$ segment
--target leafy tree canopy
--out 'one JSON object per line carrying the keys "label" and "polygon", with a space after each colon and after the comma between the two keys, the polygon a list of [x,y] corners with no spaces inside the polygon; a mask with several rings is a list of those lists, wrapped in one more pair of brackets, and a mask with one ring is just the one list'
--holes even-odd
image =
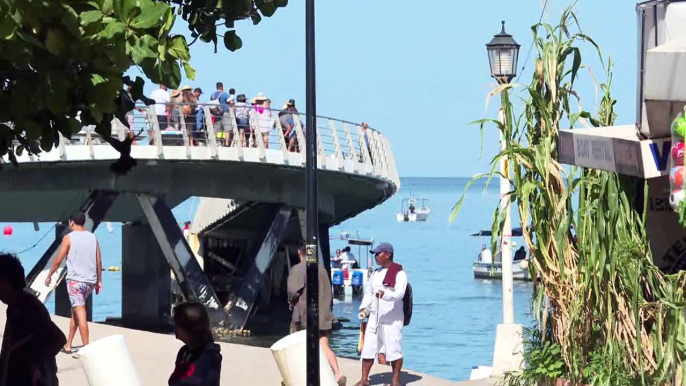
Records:
{"label": "leafy tree canopy", "polygon": [[[188,79],[194,79],[195,73],[190,63],[189,44],[185,37],[171,32],[178,15],[187,23],[193,42],[199,40],[218,45],[218,28],[226,29],[222,41],[227,49],[234,51],[241,48],[242,43],[234,28],[235,20],[250,19],[257,25],[263,16],[270,17],[280,7],[286,6],[286,0],[0,0],[0,116],[0,146],[0,156],[7,155],[14,163],[15,153],[48,151],[59,142],[58,132],[68,138],[86,125],[96,125],[96,131],[105,137],[111,134],[110,122],[115,115],[126,125],[124,116],[133,106],[133,101],[142,100],[148,104],[153,103],[143,95],[144,79],[131,79],[123,74],[133,66],[137,66],[150,81],[177,88],[182,78],[182,69]],[[122,91],[125,85],[132,87],[131,99]],[[15,148],[14,140],[22,144]]]}

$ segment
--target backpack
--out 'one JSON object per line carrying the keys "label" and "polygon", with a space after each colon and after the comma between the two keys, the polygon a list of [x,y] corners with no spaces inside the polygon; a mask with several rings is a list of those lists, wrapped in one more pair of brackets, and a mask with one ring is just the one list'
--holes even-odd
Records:
{"label": "backpack", "polygon": [[403,299],[403,306],[404,318],[403,325],[408,326],[411,320],[413,308],[413,294],[411,286],[408,281]]}
{"label": "backpack", "polygon": [[219,101],[219,99],[223,93],[215,92],[211,95],[210,101],[207,104],[209,107],[210,112],[212,115],[219,116],[223,115],[224,112],[222,107]]}

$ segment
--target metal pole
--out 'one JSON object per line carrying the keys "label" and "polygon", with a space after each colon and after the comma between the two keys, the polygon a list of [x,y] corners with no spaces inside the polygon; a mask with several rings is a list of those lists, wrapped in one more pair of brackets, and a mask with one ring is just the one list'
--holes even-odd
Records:
{"label": "metal pole", "polygon": [[[505,217],[501,238],[502,287],[503,291],[503,324],[514,324],[513,297],[513,275],[512,240],[511,242],[512,235],[511,214],[510,197],[508,194],[511,190],[509,178],[509,165],[506,157],[500,157],[500,204],[501,216],[504,211]],[[506,148],[506,139],[503,131],[501,129],[500,134],[500,149],[502,153]],[[505,125],[504,109],[501,105],[499,112],[499,121]]]}
{"label": "metal pole", "polygon": [[315,21],[314,0],[306,0],[306,7],[306,231],[307,253],[307,281],[307,329],[306,334],[307,386],[318,386],[320,382],[319,353],[318,286],[318,214],[317,151],[316,98],[315,55]]}

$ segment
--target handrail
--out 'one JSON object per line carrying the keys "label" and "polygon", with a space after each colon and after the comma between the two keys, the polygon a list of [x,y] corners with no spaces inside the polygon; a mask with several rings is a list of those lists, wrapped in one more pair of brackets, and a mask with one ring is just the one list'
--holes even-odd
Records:
{"label": "handrail", "polygon": [[[308,131],[303,119],[303,113],[293,112],[291,116],[279,117],[280,110],[272,109],[269,116],[269,131],[264,133],[267,117],[251,113],[247,122],[237,121],[234,109],[229,110],[228,117],[212,115],[212,106],[200,104],[188,116],[183,107],[189,104],[171,104],[172,115],[156,116],[155,105],[136,108],[126,116],[126,125],[115,118],[112,123],[111,135],[122,140],[135,134],[134,145],[154,147],[154,152],[137,154],[152,154],[155,159],[178,159],[215,161],[228,160],[281,164],[295,166],[305,166],[305,144]],[[318,168],[389,179],[399,185],[395,163],[387,138],[377,131],[348,121],[318,116],[315,120],[318,135],[316,139]],[[55,161],[86,160],[96,160],[111,157],[112,153],[110,147],[94,130],[94,126],[86,126],[69,140],[60,136],[57,148],[59,159],[47,158]],[[67,147],[86,144],[88,152],[67,152]],[[109,149],[103,153],[103,145]]]}

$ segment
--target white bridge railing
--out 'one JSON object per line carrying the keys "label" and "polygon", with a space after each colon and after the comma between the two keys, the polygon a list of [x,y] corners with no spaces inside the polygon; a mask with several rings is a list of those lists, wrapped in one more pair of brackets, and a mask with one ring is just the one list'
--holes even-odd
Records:
{"label": "white bridge railing", "polygon": [[[293,111],[293,128],[284,127],[279,118],[280,110],[272,109],[267,132],[264,117],[261,123],[252,113],[247,125],[239,126],[233,109],[229,111],[229,128],[225,131],[218,131],[216,122],[222,118],[211,115],[209,106],[201,106],[188,115],[184,114],[183,104],[171,105],[171,114],[166,116],[166,122],[160,122],[155,112],[155,106],[139,106],[127,117],[130,129],[115,118],[112,123],[112,137],[122,139],[135,135],[132,156],[136,158],[187,160],[243,161],[281,164],[305,167],[304,143],[307,132],[304,122],[304,114]],[[317,116],[316,121],[318,132],[318,168],[379,177],[394,183],[399,189],[400,183],[396,165],[388,139],[379,132],[363,125],[322,116]],[[116,152],[95,132],[93,127],[84,127],[80,132],[67,139],[61,136],[58,148],[50,152],[32,156],[25,154],[18,158],[19,162],[83,161],[116,158]]]}

